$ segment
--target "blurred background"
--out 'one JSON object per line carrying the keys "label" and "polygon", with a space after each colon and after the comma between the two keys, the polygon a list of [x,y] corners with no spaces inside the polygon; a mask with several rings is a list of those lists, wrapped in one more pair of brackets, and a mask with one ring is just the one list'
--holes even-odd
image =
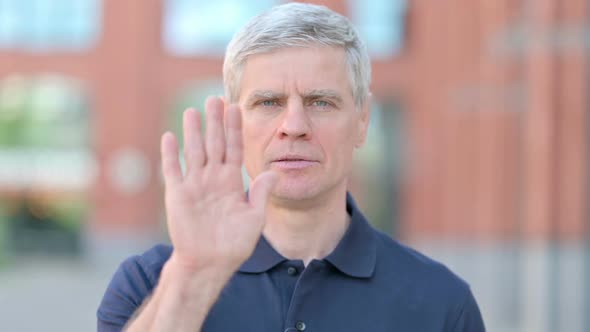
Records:
{"label": "blurred background", "polygon": [[[367,43],[373,60],[373,113],[368,144],[357,156],[351,190],[375,226],[447,265],[471,284],[489,331],[574,332],[590,331],[590,243],[588,239],[590,171],[590,98],[590,0],[329,0],[316,1],[350,17]],[[224,50],[233,33],[253,15],[284,1],[276,0],[0,0],[0,318],[4,331],[94,331],[95,312],[109,279],[121,260],[166,239],[158,145],[163,130],[180,131],[181,111],[188,106],[201,107],[207,94],[222,95],[221,69]]]}

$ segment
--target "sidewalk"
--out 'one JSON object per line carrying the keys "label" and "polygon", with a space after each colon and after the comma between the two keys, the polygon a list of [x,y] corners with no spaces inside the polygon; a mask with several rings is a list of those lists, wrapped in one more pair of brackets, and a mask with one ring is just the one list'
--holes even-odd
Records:
{"label": "sidewalk", "polygon": [[96,320],[95,315],[98,304],[116,266],[99,265],[94,266],[80,259],[54,258],[46,258],[34,257],[11,262],[8,266],[0,267],[0,319],[2,323],[2,330],[10,332],[27,332],[50,331],[69,332],[96,331]]}

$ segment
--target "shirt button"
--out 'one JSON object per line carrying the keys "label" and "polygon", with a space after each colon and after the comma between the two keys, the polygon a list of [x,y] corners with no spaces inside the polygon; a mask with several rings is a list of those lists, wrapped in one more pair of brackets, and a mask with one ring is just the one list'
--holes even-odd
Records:
{"label": "shirt button", "polygon": [[301,321],[298,321],[295,326],[298,331],[304,331],[306,327],[305,323]]}
{"label": "shirt button", "polygon": [[294,267],[290,267],[287,269],[287,273],[292,276],[296,275],[298,272],[296,268]]}

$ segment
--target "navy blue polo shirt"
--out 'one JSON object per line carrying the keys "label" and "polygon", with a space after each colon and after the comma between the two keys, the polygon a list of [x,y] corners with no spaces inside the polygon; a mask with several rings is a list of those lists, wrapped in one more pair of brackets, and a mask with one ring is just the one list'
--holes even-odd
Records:
{"label": "navy blue polo shirt", "polygon": [[[371,227],[356,206],[352,198],[347,196],[347,209],[351,217],[350,226],[333,252],[323,259],[311,261],[306,268],[301,260],[288,260],[271,247],[265,238],[261,237],[252,255],[231,278],[207,316],[202,332],[228,332],[241,331],[264,332],[387,332],[399,331],[404,332],[480,332],[485,330],[480,312],[468,285],[444,266],[401,244]],[[162,267],[172,253],[172,246],[158,245],[141,255],[129,258],[120,265],[108,287],[98,310],[98,332],[119,331],[157,284]]]}

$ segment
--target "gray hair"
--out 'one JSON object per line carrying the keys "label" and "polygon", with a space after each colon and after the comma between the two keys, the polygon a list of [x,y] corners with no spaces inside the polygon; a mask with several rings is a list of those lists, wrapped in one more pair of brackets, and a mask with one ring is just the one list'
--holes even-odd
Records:
{"label": "gray hair", "polygon": [[289,3],[276,6],[251,19],[243,28],[236,33],[228,45],[223,66],[223,74],[225,94],[231,103],[237,102],[239,95],[241,74],[245,63],[249,56],[262,53],[266,53],[279,49],[294,47],[324,46],[339,47],[345,51],[353,97],[357,106],[360,107],[368,99],[371,74],[370,59],[365,45],[360,39],[356,30],[347,18],[323,6],[299,3]]}

